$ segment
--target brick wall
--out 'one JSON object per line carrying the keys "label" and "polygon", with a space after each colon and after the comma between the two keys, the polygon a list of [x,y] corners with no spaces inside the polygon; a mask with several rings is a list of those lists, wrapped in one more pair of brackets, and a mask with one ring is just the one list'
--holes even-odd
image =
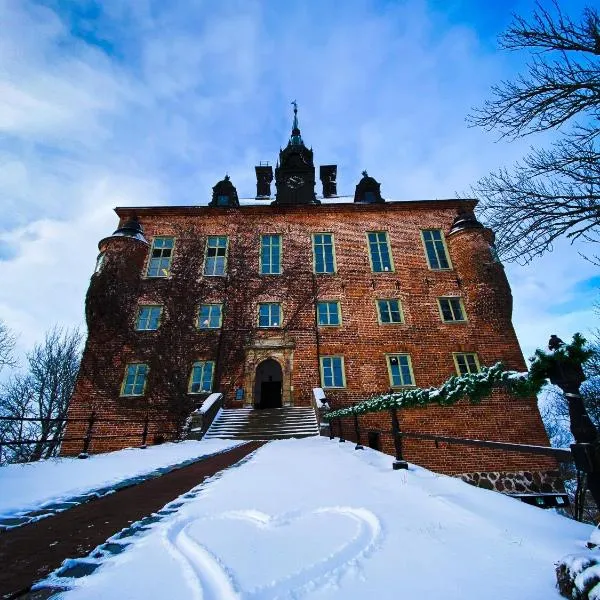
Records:
{"label": "brick wall", "polygon": [[[312,387],[320,386],[318,355],[344,355],[347,387],[327,392],[332,405],[339,408],[390,388],[385,353],[407,353],[411,356],[416,386],[437,386],[455,373],[452,352],[476,352],[482,366],[501,361],[509,368],[522,370],[526,367],[511,323],[512,297],[502,266],[493,259],[490,249],[491,231],[482,229],[464,230],[446,236],[452,271],[429,270],[419,230],[438,227],[448,234],[458,208],[472,208],[473,201],[444,201],[388,203],[382,205],[340,204],[313,206],[243,206],[239,208],[175,207],[117,210],[122,222],[137,214],[149,242],[157,234],[177,237],[171,278],[167,281],[143,278],[148,248],[132,239],[108,238],[100,244],[106,255],[104,271],[92,277],[87,305],[102,305],[108,282],[123,281],[118,294],[125,298],[110,314],[88,311],[89,337],[69,416],[87,416],[93,408],[99,415],[142,420],[147,412],[165,419],[164,425],[154,424],[149,438],[172,435],[173,425],[163,408],[165,403],[189,402],[191,398],[173,398],[173,388],[165,387],[166,372],[151,368],[146,395],[142,398],[119,398],[126,363],[137,361],[172,360],[173,370],[188,376],[194,360],[215,360],[215,391],[223,391],[228,407],[239,406],[233,390],[244,386],[248,376],[247,349],[278,338],[293,346],[289,361],[292,403],[309,406]],[[547,445],[548,441],[534,399],[518,400],[498,392],[478,406],[432,407],[402,411],[402,427],[408,430],[454,436]],[[444,473],[554,469],[555,463],[550,459],[482,449],[436,448],[432,442],[406,441],[407,459]],[[228,277],[202,277],[204,246],[207,235],[229,235]],[[334,233],[337,268],[336,275],[312,275],[311,233]],[[261,233],[277,233],[283,235],[283,275],[260,276],[258,259]],[[387,273],[371,273],[365,232],[388,231],[395,270]],[[169,305],[158,332],[135,332],[133,328],[138,300]],[[283,330],[256,330],[257,302],[277,301],[283,304],[284,326]],[[219,330],[195,330],[194,315],[199,303],[223,302],[223,327]],[[314,298],[341,302],[342,326],[315,328]],[[446,324],[441,322],[436,297],[461,295],[468,319],[466,323]],[[379,298],[400,298],[406,322],[399,325],[378,325],[375,300]],[[92,451],[102,451],[137,443],[135,436],[93,443]],[[390,428],[388,415],[367,415],[360,418],[365,427]],[[116,427],[99,423],[96,433],[110,435]],[[63,454],[75,453],[79,448],[64,444]],[[391,452],[391,440],[386,440],[384,448]],[[75,424],[68,429],[69,436],[76,432]]]}

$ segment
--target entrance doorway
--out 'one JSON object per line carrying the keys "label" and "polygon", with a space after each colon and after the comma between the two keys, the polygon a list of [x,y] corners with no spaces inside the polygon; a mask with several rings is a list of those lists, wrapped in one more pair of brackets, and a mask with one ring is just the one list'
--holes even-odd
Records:
{"label": "entrance doorway", "polygon": [[256,408],[262,409],[282,407],[282,387],[283,375],[281,367],[278,362],[272,359],[266,359],[257,366],[256,371],[254,390],[254,404]]}

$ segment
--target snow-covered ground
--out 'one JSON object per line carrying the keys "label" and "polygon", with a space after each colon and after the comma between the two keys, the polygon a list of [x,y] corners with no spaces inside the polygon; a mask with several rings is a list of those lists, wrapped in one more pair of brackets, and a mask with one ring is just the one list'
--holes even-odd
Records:
{"label": "snow-covered ground", "polygon": [[547,600],[560,598],[555,588],[554,563],[567,553],[582,550],[592,528],[501,495],[412,466],[408,472],[391,470],[392,458],[369,450],[355,451],[350,443],[343,444],[323,438],[275,441],[259,449],[250,459],[201,485],[146,530],[123,540],[131,544],[122,553],[106,558],[93,575],[71,580],[73,588],[60,597],[70,600],[109,598],[143,599],[182,598],[213,600],[290,598],[343,599],[407,599],[438,598],[446,600]]}
{"label": "snow-covered ground", "polygon": [[232,440],[207,440],[202,442],[188,441],[177,443],[168,443],[143,449],[131,448],[105,454],[91,455],[88,459],[68,458],[51,459],[25,464],[6,465],[0,468],[0,517],[6,517],[28,511],[39,509],[47,504],[61,502],[101,488],[105,488],[138,477],[146,475],[158,469],[164,469],[202,456],[217,453],[240,443]]}

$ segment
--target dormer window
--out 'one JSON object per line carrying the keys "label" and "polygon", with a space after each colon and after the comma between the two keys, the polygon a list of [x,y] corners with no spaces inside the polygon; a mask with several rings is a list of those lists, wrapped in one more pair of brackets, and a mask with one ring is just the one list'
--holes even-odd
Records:
{"label": "dormer window", "polygon": [[364,191],[364,202],[369,203],[373,203],[376,201],[376,197],[374,192],[370,191],[366,191],[365,193]]}
{"label": "dormer window", "polygon": [[208,206],[216,207],[214,206],[223,207],[239,207],[239,202],[237,192],[228,175],[226,175],[224,179],[216,184],[213,188],[212,199]]}
{"label": "dormer window", "polygon": [[381,203],[385,201],[381,196],[380,187],[380,183],[376,181],[373,177],[370,177],[366,171],[362,171],[362,178],[357,185],[355,191],[354,202],[367,203],[371,204],[374,203]]}

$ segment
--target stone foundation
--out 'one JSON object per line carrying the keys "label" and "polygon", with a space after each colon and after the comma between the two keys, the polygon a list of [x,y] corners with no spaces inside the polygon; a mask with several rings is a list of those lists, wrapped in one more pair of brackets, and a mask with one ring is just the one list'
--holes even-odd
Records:
{"label": "stone foundation", "polygon": [[552,493],[564,493],[564,487],[558,471],[520,471],[516,472],[478,472],[459,474],[455,476],[474,486],[509,494],[529,494]]}

